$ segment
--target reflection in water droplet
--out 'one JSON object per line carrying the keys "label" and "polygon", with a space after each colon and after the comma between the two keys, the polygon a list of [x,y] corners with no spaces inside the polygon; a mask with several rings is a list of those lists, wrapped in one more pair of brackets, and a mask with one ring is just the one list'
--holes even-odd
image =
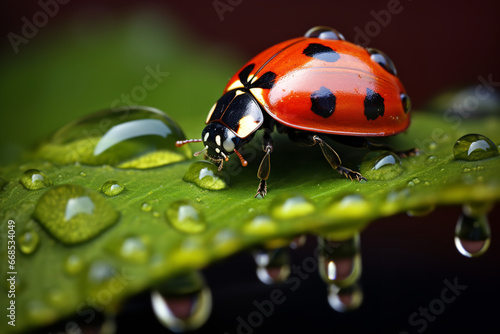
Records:
{"label": "reflection in water droplet", "polygon": [[30,190],[37,190],[45,188],[51,185],[50,181],[45,174],[35,169],[27,169],[23,174],[20,179],[20,183],[24,186],[25,189]]}
{"label": "reflection in water droplet", "polygon": [[160,287],[152,291],[151,297],[153,310],[158,320],[167,328],[175,332],[183,332],[197,329],[203,325],[207,320],[211,312],[212,304],[212,298],[210,290],[205,284],[201,276],[196,273],[198,275],[190,274],[174,278],[165,283]]}
{"label": "reflection in water droplet", "polygon": [[204,215],[200,210],[195,204],[188,200],[179,200],[170,204],[166,212],[166,218],[175,229],[181,232],[190,234],[199,233],[205,230],[207,226]]}
{"label": "reflection in water droplet", "polygon": [[499,153],[497,148],[493,142],[485,136],[477,134],[468,134],[458,139],[455,144],[453,150],[454,158],[457,160],[475,161],[497,156]]}
{"label": "reflection in water droplet", "polygon": [[379,151],[373,151],[368,153],[361,165],[360,169],[363,175],[369,179],[378,180],[390,180],[402,174],[405,170],[401,163],[400,159],[397,155],[392,152],[386,151],[381,152]]}
{"label": "reflection in water droplet", "polygon": [[84,267],[84,263],[83,261],[78,255],[72,254],[67,257],[64,263],[64,269],[67,274],[72,275],[76,275],[80,273]]}
{"label": "reflection in water droplet", "polygon": [[34,230],[30,228],[29,228],[24,231],[24,233],[23,231],[19,237],[19,247],[22,253],[26,254],[30,254],[34,252],[37,248],[38,247],[40,238],[38,233]]}
{"label": "reflection in water droplet", "polygon": [[186,182],[191,182],[202,188],[210,190],[219,190],[227,188],[227,185],[221,175],[218,171],[218,167],[214,164],[210,162],[206,161],[196,161],[190,165],[183,178]]}
{"label": "reflection in water droplet", "polygon": [[340,312],[352,311],[357,309],[361,306],[363,299],[363,292],[357,283],[350,286],[342,288],[337,287],[334,283],[329,285],[328,301],[330,305],[335,311]]}
{"label": "reflection in water droplet", "polygon": [[119,215],[108,203],[105,198],[83,187],[75,185],[61,185],[48,190],[39,200],[34,210],[33,217],[41,223],[49,232],[54,237],[58,240],[66,244],[74,244],[89,240],[99,234],[118,220]]}
{"label": "reflection in water droplet", "polygon": [[361,274],[361,261],[359,235],[358,233],[356,236],[348,240],[336,241],[324,238],[318,238],[318,246],[320,251],[319,256],[319,272],[323,280],[329,284],[334,284],[339,287],[346,287],[351,285],[358,280]]}
{"label": "reflection in water droplet", "polygon": [[288,277],[290,273],[290,256],[287,248],[276,248],[278,249],[266,250],[259,250],[254,255],[254,259],[257,265],[257,275],[260,281],[266,284],[270,284],[284,282]]}
{"label": "reflection in water droplet", "polygon": [[466,257],[476,257],[486,252],[490,244],[491,233],[489,223],[486,214],[481,215],[477,217],[472,217],[463,213],[458,220],[455,230],[455,244],[459,252]]}
{"label": "reflection in water droplet", "polygon": [[105,194],[106,196],[111,197],[115,196],[121,193],[124,189],[123,185],[119,182],[115,180],[110,180],[106,182],[105,182],[101,188],[101,192]]}
{"label": "reflection in water droplet", "polygon": [[300,217],[305,216],[315,211],[315,207],[313,203],[307,198],[301,195],[285,195],[277,197],[273,200],[270,206],[271,216],[278,219],[287,219],[296,218]]}
{"label": "reflection in water droplet", "polygon": [[191,158],[191,152],[187,145],[180,148],[175,147],[175,141],[186,139],[182,129],[167,115],[158,109],[134,106],[118,108],[95,113],[70,123],[63,127],[57,132],[44,144],[39,149],[37,153],[40,158],[65,164],[77,162],[90,165],[109,165],[121,168],[152,168]]}

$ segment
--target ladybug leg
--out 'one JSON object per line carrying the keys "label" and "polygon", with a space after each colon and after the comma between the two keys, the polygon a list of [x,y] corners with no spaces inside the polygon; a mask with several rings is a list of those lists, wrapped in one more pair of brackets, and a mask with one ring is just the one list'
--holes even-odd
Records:
{"label": "ladybug leg", "polygon": [[260,165],[258,171],[257,175],[260,181],[255,197],[264,197],[267,193],[267,186],[266,181],[270,174],[270,155],[273,149],[273,141],[269,131],[265,130],[263,138],[263,149],[266,153],[262,160]]}

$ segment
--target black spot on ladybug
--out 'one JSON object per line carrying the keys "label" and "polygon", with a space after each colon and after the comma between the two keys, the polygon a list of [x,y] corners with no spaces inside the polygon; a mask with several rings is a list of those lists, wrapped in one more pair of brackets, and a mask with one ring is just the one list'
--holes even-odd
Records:
{"label": "black spot on ladybug", "polygon": [[400,95],[403,107],[404,112],[407,113],[410,111],[411,107],[411,101],[408,95],[403,93]]}
{"label": "black spot on ladybug", "polygon": [[384,103],[384,98],[379,94],[368,88],[366,90],[367,94],[364,100],[364,113],[368,121],[369,120],[375,120],[380,116],[384,115],[385,108]]}
{"label": "black spot on ladybug", "polygon": [[238,76],[242,84],[246,87],[248,83],[248,78],[251,72],[255,66],[255,64],[250,64],[247,66],[240,72]]}
{"label": "black spot on ladybug", "polygon": [[333,113],[335,109],[336,105],[336,98],[334,94],[326,87],[322,86],[319,90],[314,91],[310,96],[311,102],[312,103],[311,110],[316,114],[322,117],[326,118],[330,117]]}
{"label": "black spot on ladybug", "polygon": [[330,47],[317,43],[311,43],[303,50],[303,54],[309,57],[311,57],[320,60],[330,62],[335,62],[339,60],[340,59],[340,55]]}
{"label": "black spot on ladybug", "polygon": [[274,84],[274,82],[276,78],[276,74],[270,71],[265,73],[247,88],[254,88],[271,89]]}

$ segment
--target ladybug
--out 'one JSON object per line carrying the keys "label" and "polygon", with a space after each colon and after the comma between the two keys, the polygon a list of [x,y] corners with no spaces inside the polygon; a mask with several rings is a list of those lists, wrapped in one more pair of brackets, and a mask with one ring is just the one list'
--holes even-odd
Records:
{"label": "ladybug", "polygon": [[[308,146],[319,145],[325,158],[334,169],[351,180],[366,180],[360,173],[342,166],[340,157],[322,138],[327,137],[357,147],[367,147],[373,149],[391,149],[386,146],[371,143],[364,137],[390,136],[404,131],[410,124],[410,99],[399,79],[393,62],[381,51],[356,45],[345,40],[342,34],[328,27],[316,27],[309,30],[304,36],[282,42],[260,53],[241,68],[230,80],[225,88],[222,96],[209,111],[201,139],[192,139],[176,142],[177,147],[192,142],[203,142],[205,148],[194,155],[203,153],[219,165],[219,171],[230,154],[236,153],[244,167],[248,164],[238,151],[253,138],[257,130],[263,129],[263,149],[265,153],[257,173],[260,180],[256,196],[264,197],[267,193],[266,181],[270,173],[270,155],[273,150],[272,134],[274,127],[280,133],[286,133],[293,142]],[[415,153],[414,149],[400,154]]]}

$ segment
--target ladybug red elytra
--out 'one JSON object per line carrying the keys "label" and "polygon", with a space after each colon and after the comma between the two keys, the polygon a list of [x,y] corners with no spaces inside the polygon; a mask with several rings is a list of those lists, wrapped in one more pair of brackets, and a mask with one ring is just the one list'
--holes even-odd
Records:
{"label": "ladybug red elytra", "polygon": [[[374,149],[391,149],[369,142],[365,137],[388,136],[403,132],[410,124],[410,100],[398,77],[393,63],[384,53],[376,49],[363,47],[347,42],[339,31],[326,27],[314,27],[303,36],[280,43],[262,52],[248,62],[229,81],[222,96],[214,105],[208,115],[201,139],[193,139],[176,142],[177,146],[192,142],[204,142],[205,148],[196,154],[204,153],[222,168],[223,162],[233,152],[237,154],[243,166],[248,165],[238,150],[252,139],[257,130],[263,129],[263,149],[265,153],[258,171],[260,181],[256,196],[265,196],[267,192],[266,181],[270,173],[270,155],[273,149],[272,132],[274,128],[281,133],[286,133],[293,142],[308,146],[319,145],[326,159],[335,170],[351,179],[366,180],[360,173],[342,166],[340,157],[321,137],[328,136],[335,140],[357,147],[368,147]],[[402,155],[414,153],[414,149],[402,153]]]}

